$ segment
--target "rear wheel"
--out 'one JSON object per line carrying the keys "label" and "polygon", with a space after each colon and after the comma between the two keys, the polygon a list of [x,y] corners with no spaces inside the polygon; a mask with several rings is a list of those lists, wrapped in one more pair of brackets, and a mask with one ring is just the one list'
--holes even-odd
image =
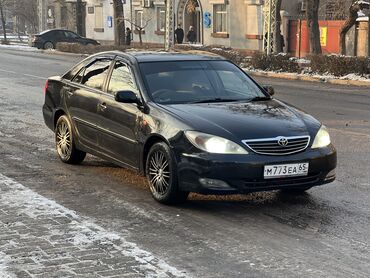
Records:
{"label": "rear wheel", "polygon": [[53,43],[49,41],[44,44],[44,49],[55,49],[55,47]]}
{"label": "rear wheel", "polygon": [[70,122],[66,115],[62,115],[58,120],[56,126],[55,133],[56,147],[59,158],[65,163],[72,164],[79,164],[85,159],[86,153],[77,149],[75,146],[75,144],[72,131],[72,127]]}
{"label": "rear wheel", "polygon": [[152,195],[155,200],[161,203],[168,204],[177,204],[183,202],[187,199],[189,192],[181,191],[178,186],[177,171],[177,166],[175,160],[171,151],[168,145],[162,142],[154,144],[149,152],[146,163],[146,174],[149,184],[150,190]]}

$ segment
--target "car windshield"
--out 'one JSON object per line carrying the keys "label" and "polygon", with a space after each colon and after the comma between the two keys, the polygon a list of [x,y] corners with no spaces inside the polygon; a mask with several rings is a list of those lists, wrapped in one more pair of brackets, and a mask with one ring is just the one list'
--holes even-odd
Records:
{"label": "car windshield", "polygon": [[140,68],[149,93],[154,101],[161,104],[205,103],[218,102],[243,101],[247,101],[269,99],[269,96],[265,95],[261,90],[246,74],[233,64],[227,61],[173,61],[169,62],[160,62],[140,63]]}

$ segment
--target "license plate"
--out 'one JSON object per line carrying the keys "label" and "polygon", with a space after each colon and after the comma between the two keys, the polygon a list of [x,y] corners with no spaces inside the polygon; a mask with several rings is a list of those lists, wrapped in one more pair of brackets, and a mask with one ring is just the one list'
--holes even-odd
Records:
{"label": "license plate", "polygon": [[298,163],[296,164],[292,164],[270,165],[266,165],[264,168],[264,177],[265,179],[278,178],[286,177],[303,176],[307,176],[309,167],[309,163]]}

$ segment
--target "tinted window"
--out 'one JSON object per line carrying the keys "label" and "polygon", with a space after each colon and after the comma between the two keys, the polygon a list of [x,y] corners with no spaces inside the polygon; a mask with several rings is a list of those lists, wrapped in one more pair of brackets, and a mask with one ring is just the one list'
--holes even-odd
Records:
{"label": "tinted window", "polygon": [[65,38],[64,33],[63,31],[53,31],[51,35],[52,38],[57,39],[63,39]]}
{"label": "tinted window", "polygon": [[117,61],[114,66],[109,84],[108,91],[108,92],[112,93],[125,90],[135,91],[135,86],[134,79],[130,71],[129,67],[125,64],[119,61]]}
{"label": "tinted window", "polygon": [[76,83],[81,83],[83,79],[85,71],[85,68],[81,69],[79,73],[74,77],[72,81]]}
{"label": "tinted window", "polygon": [[178,61],[174,62],[167,62],[141,63],[140,68],[143,74],[148,90],[155,102],[168,104],[181,103],[188,103],[211,100],[233,100],[237,101],[248,100],[258,97],[266,97],[258,87],[246,74],[233,64],[227,61],[185,61],[181,62]]}
{"label": "tinted window", "polygon": [[73,39],[77,39],[79,36],[76,34],[72,32],[65,31],[64,34],[67,38]]}
{"label": "tinted window", "polygon": [[111,61],[107,59],[103,59],[105,60],[99,60],[95,62],[86,68],[84,75],[84,76],[81,83],[92,88],[98,89],[100,90],[103,88],[104,82],[108,73],[110,64],[111,64]]}

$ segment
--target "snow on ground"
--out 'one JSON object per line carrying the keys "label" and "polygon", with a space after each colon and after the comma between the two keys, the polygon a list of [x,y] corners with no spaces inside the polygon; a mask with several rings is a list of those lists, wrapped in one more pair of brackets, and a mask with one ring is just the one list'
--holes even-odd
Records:
{"label": "snow on ground", "polygon": [[4,45],[0,44],[0,49],[5,49],[18,50],[30,52],[41,52],[41,50],[37,49],[38,48],[31,47],[27,45],[13,44],[8,45]]}
{"label": "snow on ground", "polygon": [[[42,219],[48,219],[67,218],[72,221],[61,229],[58,225],[57,227],[52,226],[46,230],[39,237],[48,242],[53,242],[53,238],[57,235],[69,236],[65,240],[80,250],[88,250],[97,245],[106,245],[111,246],[112,252],[121,254],[123,260],[132,260],[136,261],[136,267],[147,277],[187,277],[185,273],[169,265],[161,259],[156,257],[151,253],[142,249],[134,243],[127,240],[124,236],[130,233],[127,231],[120,231],[120,235],[116,233],[109,231],[94,223],[91,219],[79,216],[76,212],[64,207],[52,200],[48,199],[6,176],[0,174],[0,201],[1,207],[16,213],[18,215],[24,215],[27,220],[36,223]],[[0,278],[14,278],[8,270],[14,267],[4,248],[0,253]],[[28,257],[36,262],[41,263],[40,258],[33,254]]]}
{"label": "snow on ground", "polygon": [[10,257],[5,254],[4,253],[0,251],[0,277],[3,278],[15,278],[15,275],[11,274],[8,272],[6,270],[10,262]]}
{"label": "snow on ground", "polygon": [[247,72],[251,72],[271,74],[284,74],[285,76],[300,77],[310,77],[317,78],[323,81],[325,81],[331,79],[343,80],[362,81],[369,82],[369,87],[370,85],[370,76],[367,77],[361,76],[354,74],[349,74],[345,76],[340,77],[328,74],[324,75],[317,74],[313,73],[294,73],[282,72],[270,71],[266,71],[250,68],[244,68],[243,70]]}

